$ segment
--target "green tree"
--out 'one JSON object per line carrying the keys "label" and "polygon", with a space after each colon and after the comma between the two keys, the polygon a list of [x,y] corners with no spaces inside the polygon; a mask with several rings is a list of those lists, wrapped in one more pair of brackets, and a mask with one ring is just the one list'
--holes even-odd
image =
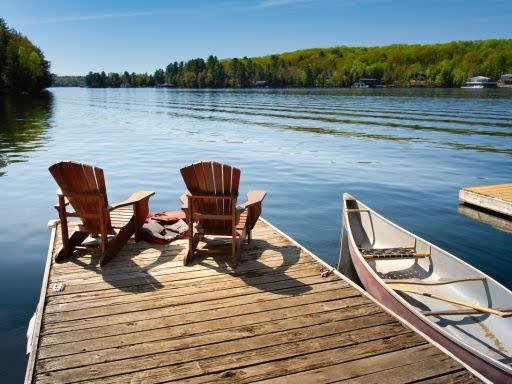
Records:
{"label": "green tree", "polygon": [[109,87],[113,87],[116,88],[120,87],[121,83],[121,78],[119,74],[117,73],[109,73],[107,77],[107,83]]}
{"label": "green tree", "polygon": [[300,72],[300,77],[301,85],[305,87],[310,87],[314,86],[315,82],[315,78],[314,74],[313,69],[309,61],[304,61],[301,63]]}
{"label": "green tree", "polygon": [[38,92],[51,85],[52,77],[49,62],[46,61],[43,54],[40,49],[36,47],[25,37],[14,30],[9,28],[3,19],[0,19],[0,89],[4,89],[13,93],[33,93]]}
{"label": "green tree", "polygon": [[165,74],[163,70],[164,69],[157,69],[153,75],[155,84],[159,85],[160,84],[164,84],[165,82]]}

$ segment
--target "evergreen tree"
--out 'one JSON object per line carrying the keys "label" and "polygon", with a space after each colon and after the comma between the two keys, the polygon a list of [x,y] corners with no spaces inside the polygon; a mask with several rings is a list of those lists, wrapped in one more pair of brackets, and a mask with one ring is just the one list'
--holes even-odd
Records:
{"label": "evergreen tree", "polygon": [[157,85],[164,84],[165,82],[165,74],[163,70],[161,69],[157,69],[154,74],[153,76],[155,84]]}

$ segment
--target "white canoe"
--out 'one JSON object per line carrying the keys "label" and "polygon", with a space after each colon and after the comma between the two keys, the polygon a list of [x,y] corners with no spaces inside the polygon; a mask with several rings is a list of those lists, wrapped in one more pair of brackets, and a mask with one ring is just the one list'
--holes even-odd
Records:
{"label": "white canoe", "polygon": [[367,291],[386,307],[445,348],[467,365],[494,383],[512,383],[512,292],[482,272],[436,246],[392,223],[349,195],[344,193],[343,225],[347,240],[351,259],[359,278]]}

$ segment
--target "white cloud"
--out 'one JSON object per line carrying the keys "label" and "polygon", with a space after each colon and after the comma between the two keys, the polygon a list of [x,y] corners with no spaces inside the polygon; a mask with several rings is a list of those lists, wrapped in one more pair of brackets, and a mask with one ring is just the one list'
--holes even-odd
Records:
{"label": "white cloud", "polygon": [[66,16],[54,18],[42,18],[44,19],[25,21],[17,24],[24,25],[50,24],[59,23],[71,22],[78,21],[87,21],[100,20],[113,19],[133,17],[148,16],[156,15],[157,14],[161,14],[161,12],[129,12],[125,13],[118,13],[100,14],[90,15],[70,16]]}

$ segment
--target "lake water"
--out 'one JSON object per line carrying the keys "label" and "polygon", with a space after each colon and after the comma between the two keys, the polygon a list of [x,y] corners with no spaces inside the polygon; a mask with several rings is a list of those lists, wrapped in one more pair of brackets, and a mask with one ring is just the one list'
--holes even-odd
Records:
{"label": "lake water", "polygon": [[179,210],[178,196],[185,190],[178,169],[194,161],[211,159],[235,165],[242,170],[241,190],[262,189],[268,192],[262,216],[332,265],[337,263],[342,193],[348,192],[396,223],[449,251],[512,288],[512,235],[467,217],[458,211],[458,192],[461,187],[512,182],[512,90],[401,90],[397,89],[341,90],[268,89],[248,90],[108,89],[51,89],[48,96],[34,99],[0,97],[0,269],[0,376],[3,382],[21,382],[25,369],[25,331],[38,300],[49,238],[47,221],[57,217],[54,209],[56,185],[48,171],[50,164],[65,159],[91,163],[105,169],[110,202],[119,201],[137,189],[151,189],[157,192],[150,202],[152,211]]}

